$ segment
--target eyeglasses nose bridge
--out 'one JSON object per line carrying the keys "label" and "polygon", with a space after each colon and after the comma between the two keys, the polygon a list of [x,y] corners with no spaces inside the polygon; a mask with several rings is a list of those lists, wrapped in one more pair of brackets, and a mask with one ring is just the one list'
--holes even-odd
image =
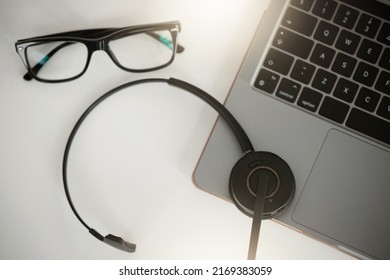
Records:
{"label": "eyeglasses nose bridge", "polygon": [[95,46],[95,50],[100,50],[107,51],[107,45],[105,41],[106,40],[100,40],[96,42]]}

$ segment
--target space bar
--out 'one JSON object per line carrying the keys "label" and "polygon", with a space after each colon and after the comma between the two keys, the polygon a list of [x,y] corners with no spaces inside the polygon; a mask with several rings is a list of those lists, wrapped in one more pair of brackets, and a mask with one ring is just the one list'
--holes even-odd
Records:
{"label": "space bar", "polygon": [[348,127],[358,131],[371,137],[390,145],[390,123],[378,118],[371,115],[355,108],[353,108],[347,120],[346,125]]}

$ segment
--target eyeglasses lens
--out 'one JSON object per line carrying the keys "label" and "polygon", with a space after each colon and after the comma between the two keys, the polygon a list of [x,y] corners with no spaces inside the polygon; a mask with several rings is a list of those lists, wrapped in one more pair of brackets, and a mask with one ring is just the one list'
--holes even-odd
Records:
{"label": "eyeglasses lens", "polygon": [[161,30],[157,31],[151,31],[129,35],[129,36],[122,35],[111,40],[109,44],[110,51],[120,65],[125,68],[131,70],[147,70],[163,66],[170,63],[173,58],[174,41],[171,34],[168,30]]}
{"label": "eyeglasses lens", "polygon": [[60,80],[72,78],[82,73],[86,65],[88,56],[88,48],[83,44],[78,42],[60,41],[56,41],[52,42],[42,42],[30,45],[26,49],[26,58],[30,68],[35,75],[41,79],[48,80]]}

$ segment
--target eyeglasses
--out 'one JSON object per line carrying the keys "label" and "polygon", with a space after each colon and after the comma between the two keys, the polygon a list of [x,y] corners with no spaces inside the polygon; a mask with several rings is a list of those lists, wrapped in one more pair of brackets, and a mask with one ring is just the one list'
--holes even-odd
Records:
{"label": "eyeglasses", "polygon": [[164,23],[141,25],[128,27],[82,30],[55,34],[19,40],[15,44],[16,50],[29,72],[24,75],[25,80],[35,79],[42,82],[63,82],[77,79],[86,72],[93,53],[99,50],[105,51],[117,66],[124,70],[132,72],[145,72],[160,69],[169,65],[174,60],[175,54],[183,52],[184,48],[177,44],[177,36],[181,29],[180,21],[173,21]]}

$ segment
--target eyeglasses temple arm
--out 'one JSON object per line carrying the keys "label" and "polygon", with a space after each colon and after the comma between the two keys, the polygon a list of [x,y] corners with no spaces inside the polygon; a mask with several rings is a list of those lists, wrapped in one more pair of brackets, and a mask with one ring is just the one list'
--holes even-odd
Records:
{"label": "eyeglasses temple arm", "polygon": [[[173,42],[167,38],[163,36],[159,35],[154,32],[146,32],[146,34],[147,34],[153,38],[157,40],[163,44],[167,47],[171,49],[173,49]],[[177,45],[176,52],[178,53],[182,53],[185,49],[182,45],[178,44]]]}
{"label": "eyeglasses temple arm", "polygon": [[32,73],[31,75],[30,71],[34,73],[38,73],[40,69],[44,66],[49,59],[60,50],[65,47],[70,45],[75,44],[72,42],[66,42],[59,45],[52,50],[46,55],[35,65],[31,68],[31,70],[24,75],[23,78],[28,81],[32,80],[33,78]]}

